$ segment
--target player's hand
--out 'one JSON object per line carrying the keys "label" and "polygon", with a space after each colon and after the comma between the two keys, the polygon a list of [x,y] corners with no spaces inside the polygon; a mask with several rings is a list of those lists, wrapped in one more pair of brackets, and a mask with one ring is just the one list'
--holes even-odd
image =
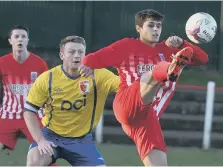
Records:
{"label": "player's hand", "polygon": [[88,77],[93,75],[93,70],[90,68],[84,65],[81,65],[78,70],[79,71],[81,76],[84,77]]}
{"label": "player's hand", "polygon": [[40,155],[47,154],[51,156],[54,154],[53,147],[56,147],[53,143],[48,141],[44,139],[43,139],[39,141],[38,144],[38,149],[40,153]]}
{"label": "player's hand", "polygon": [[165,43],[168,47],[175,48],[179,48],[183,43],[183,39],[177,36],[172,36],[168,38],[165,42]]}

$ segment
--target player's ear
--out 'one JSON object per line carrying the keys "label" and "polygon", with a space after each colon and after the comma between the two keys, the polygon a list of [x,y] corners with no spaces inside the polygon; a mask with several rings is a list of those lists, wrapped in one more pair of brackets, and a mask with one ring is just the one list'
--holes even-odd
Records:
{"label": "player's ear", "polygon": [[11,39],[12,38],[8,38],[9,45],[10,44],[12,44]]}
{"label": "player's ear", "polygon": [[139,34],[141,31],[141,27],[138,25],[136,25],[136,30]]}
{"label": "player's ear", "polygon": [[59,56],[60,54],[60,59],[63,60],[63,54],[60,50]]}

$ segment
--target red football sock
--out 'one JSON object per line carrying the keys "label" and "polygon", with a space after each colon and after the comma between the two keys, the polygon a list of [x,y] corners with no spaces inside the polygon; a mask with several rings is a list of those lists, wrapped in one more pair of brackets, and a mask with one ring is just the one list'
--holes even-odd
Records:
{"label": "red football sock", "polygon": [[167,80],[167,75],[169,66],[171,63],[164,61],[160,62],[154,67],[154,68],[152,72],[152,75],[154,79],[158,82],[163,82]]}

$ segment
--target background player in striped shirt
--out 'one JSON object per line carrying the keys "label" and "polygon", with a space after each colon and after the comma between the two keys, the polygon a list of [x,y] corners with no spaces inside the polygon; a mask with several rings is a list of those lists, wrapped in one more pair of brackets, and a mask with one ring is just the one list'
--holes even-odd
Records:
{"label": "background player in striped shirt", "polygon": [[[14,149],[20,132],[21,132],[25,135],[29,142],[34,141],[26,126],[25,122],[23,118],[24,106],[28,92],[35,80],[38,76],[48,69],[46,62],[42,59],[36,55],[32,53],[27,50],[27,46],[29,41],[29,33],[28,28],[20,25],[15,25],[9,32],[9,42],[12,47],[12,52],[0,58],[0,66],[1,88],[1,93],[0,100],[1,104],[0,113],[0,149],[12,150]],[[43,117],[41,111],[39,113],[39,117]]]}
{"label": "background player in striped shirt", "polygon": [[146,166],[154,165],[165,166],[167,165],[166,148],[158,118],[160,117],[166,108],[174,94],[177,81],[182,70],[186,64],[195,63],[206,63],[208,60],[208,56],[203,50],[196,46],[179,37],[175,36],[168,38],[165,42],[158,43],[162,29],[163,17],[158,11],[148,9],[138,12],[135,18],[136,30],[139,34],[139,39],[125,38],[86,56],[83,60],[83,65],[79,69],[81,73],[87,76],[91,69],[102,68],[112,66],[117,68],[120,76],[121,82],[118,93],[116,95],[113,106],[115,116],[122,125],[123,129],[126,133],[135,143],[141,159]]}
{"label": "background player in striped shirt", "polygon": [[[76,36],[69,36],[62,40],[60,44],[60,57],[63,61],[63,65],[60,65],[44,73],[38,77],[30,91],[25,104],[25,110],[24,117],[27,125],[35,141],[30,147],[27,159],[27,166],[43,166],[48,165],[60,158],[67,160],[72,166],[91,166],[104,165],[105,163],[102,157],[95,146],[92,135],[92,131],[98,123],[102,114],[108,93],[117,91],[119,84],[119,77],[106,69],[94,70],[93,77],[81,77],[78,71],[82,59],[85,55],[86,47],[85,41],[83,38]],[[41,132],[35,115],[39,109],[45,102],[44,116],[42,120],[44,127]]]}

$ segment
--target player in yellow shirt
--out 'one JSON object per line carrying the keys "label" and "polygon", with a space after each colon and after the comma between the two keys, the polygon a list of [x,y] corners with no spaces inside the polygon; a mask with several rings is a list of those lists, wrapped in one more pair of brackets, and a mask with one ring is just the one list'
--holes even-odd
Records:
{"label": "player in yellow shirt", "polygon": [[[119,82],[119,77],[115,75],[111,72],[105,69],[96,70],[93,72],[91,77],[84,77],[80,76],[78,69],[81,64],[81,60],[85,56],[86,46],[85,41],[83,38],[76,36],[68,36],[60,42],[60,57],[63,61],[63,65],[60,65],[44,73],[38,77],[29,92],[25,106],[24,116],[27,126],[35,141],[30,146],[27,158],[27,166],[45,166],[55,162],[57,158],[62,158],[68,161],[73,166],[91,166],[106,165],[101,155],[98,151],[92,137],[92,131],[98,123],[103,111],[106,98],[110,92],[115,92],[118,90]],[[35,114],[44,104],[44,116],[42,120],[44,127],[41,131],[38,125]]]}

